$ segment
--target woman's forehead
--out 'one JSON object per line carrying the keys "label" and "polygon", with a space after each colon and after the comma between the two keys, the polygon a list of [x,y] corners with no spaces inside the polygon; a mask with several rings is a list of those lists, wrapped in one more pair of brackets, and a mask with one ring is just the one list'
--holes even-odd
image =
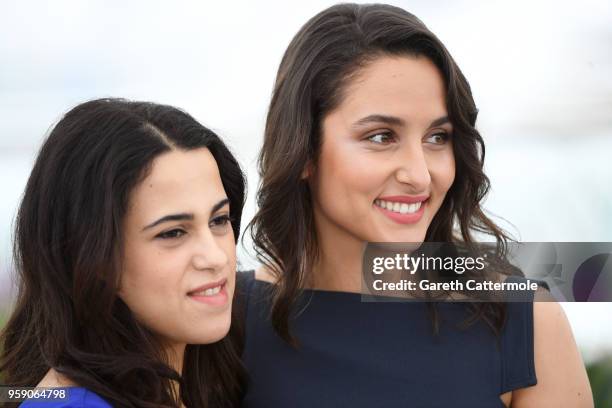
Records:
{"label": "woman's forehead", "polygon": [[341,111],[343,116],[348,120],[360,120],[373,114],[402,118],[406,116],[419,117],[430,121],[446,115],[446,92],[443,78],[436,66],[426,57],[381,57],[364,67],[359,74],[349,82],[343,95],[343,99],[334,111]]}

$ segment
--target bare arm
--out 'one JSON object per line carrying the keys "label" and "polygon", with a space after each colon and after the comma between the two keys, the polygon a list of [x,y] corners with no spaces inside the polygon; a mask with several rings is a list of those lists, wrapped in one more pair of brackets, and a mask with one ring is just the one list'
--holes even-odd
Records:
{"label": "bare arm", "polygon": [[534,349],[535,369],[537,377],[537,385],[530,387],[515,390],[512,395],[512,408],[537,407],[545,408],[552,407],[590,408],[594,406],[590,385],[582,359],[576,345],[569,323],[563,310],[557,302],[534,302]]}

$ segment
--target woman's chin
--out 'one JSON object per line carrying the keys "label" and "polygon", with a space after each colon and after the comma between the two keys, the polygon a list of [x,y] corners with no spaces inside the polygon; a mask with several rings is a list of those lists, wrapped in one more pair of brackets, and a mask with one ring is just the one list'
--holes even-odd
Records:
{"label": "woman's chin", "polygon": [[426,231],[422,231],[400,231],[394,232],[390,231],[386,233],[382,234],[378,234],[371,238],[375,238],[368,242],[391,243],[416,243],[421,244],[425,239]]}
{"label": "woman's chin", "polygon": [[190,328],[189,332],[185,333],[182,340],[188,344],[209,344],[217,342],[224,338],[229,332],[231,321],[229,317],[228,318],[216,319],[211,319],[207,321],[203,321],[199,327],[195,327]]}

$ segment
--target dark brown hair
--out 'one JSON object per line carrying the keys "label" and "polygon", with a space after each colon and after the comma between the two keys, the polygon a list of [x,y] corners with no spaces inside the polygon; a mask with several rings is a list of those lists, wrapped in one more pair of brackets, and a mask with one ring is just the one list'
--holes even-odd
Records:
{"label": "dark brown hair", "polygon": [[[14,386],[35,386],[51,367],[77,384],[98,394],[116,407],[145,407],[178,406],[181,402],[190,407],[223,407],[236,405],[244,382],[242,367],[233,343],[227,337],[213,345],[187,345],[182,373],[175,372],[167,363],[167,357],[151,332],[138,322],[125,303],[117,296],[122,250],[122,222],[126,213],[130,192],[147,175],[154,158],[172,149],[187,150],[206,147],[216,160],[223,185],[229,200],[235,238],[239,236],[241,214],[244,202],[245,180],[238,163],[218,136],[178,109],[170,106],[116,99],[102,99],[84,103],[72,109],[57,123],[40,150],[27,184],[16,221],[14,257],[19,280],[19,290],[15,308],[1,336],[2,352],[0,366],[4,382]],[[175,395],[173,381],[180,383],[180,395]]]}
{"label": "dark brown hair", "polygon": [[[266,123],[264,143],[259,158],[260,186],[257,197],[259,209],[249,226],[258,258],[277,278],[271,315],[273,327],[283,339],[295,344],[289,328],[292,305],[300,292],[317,257],[317,242],[309,185],[300,177],[308,162],[316,164],[321,142],[321,125],[324,117],[341,103],[346,87],[359,70],[380,56],[423,56],[430,59],[440,71],[445,81],[447,111],[454,129],[453,148],[456,161],[456,178],[427,231],[426,241],[473,243],[475,231],[492,235],[502,253],[509,237],[483,213],[480,203],[489,190],[489,181],[483,171],[485,151],[483,139],[475,127],[477,111],[468,82],[443,44],[418,18],[401,8],[380,4],[338,4],[321,12],[308,21],[294,37],[283,56],[277,75]],[[470,304],[477,318],[482,318],[498,333],[505,319],[505,309],[501,303]],[[438,323],[435,307],[433,309],[434,331]]]}

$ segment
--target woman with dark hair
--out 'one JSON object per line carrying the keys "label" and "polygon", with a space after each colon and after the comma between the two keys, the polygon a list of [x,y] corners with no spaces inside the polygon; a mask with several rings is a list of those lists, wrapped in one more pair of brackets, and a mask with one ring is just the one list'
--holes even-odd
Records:
{"label": "woman with dark hair", "polygon": [[483,170],[484,142],[475,127],[477,110],[467,81],[442,43],[418,18],[402,9],[386,5],[339,4],[323,11],[307,22],[292,40],[280,64],[266,123],[264,143],[259,160],[261,183],[258,195],[259,209],[250,226],[258,256],[263,265],[248,282],[246,333],[243,357],[251,380],[243,400],[244,407],[437,407],[456,406],[477,407],[592,406],[588,379],[565,316],[557,303],[505,302],[456,303],[361,303],[361,262],[365,242],[422,242],[475,243],[475,232],[492,235],[501,254],[509,238],[483,211],[480,204],[490,187]]}
{"label": "woman with dark hair", "polygon": [[27,400],[22,406],[103,407],[235,407],[244,381],[239,358],[227,334],[230,327],[236,263],[235,243],[239,233],[246,184],[239,165],[219,137],[186,113],[169,106],[116,99],[102,99],[84,103],[69,111],[56,125],[44,143],[33,168],[17,215],[14,253],[19,280],[19,291],[15,308],[2,334],[1,381],[12,386],[61,387],[64,398],[51,405],[43,397]]}

